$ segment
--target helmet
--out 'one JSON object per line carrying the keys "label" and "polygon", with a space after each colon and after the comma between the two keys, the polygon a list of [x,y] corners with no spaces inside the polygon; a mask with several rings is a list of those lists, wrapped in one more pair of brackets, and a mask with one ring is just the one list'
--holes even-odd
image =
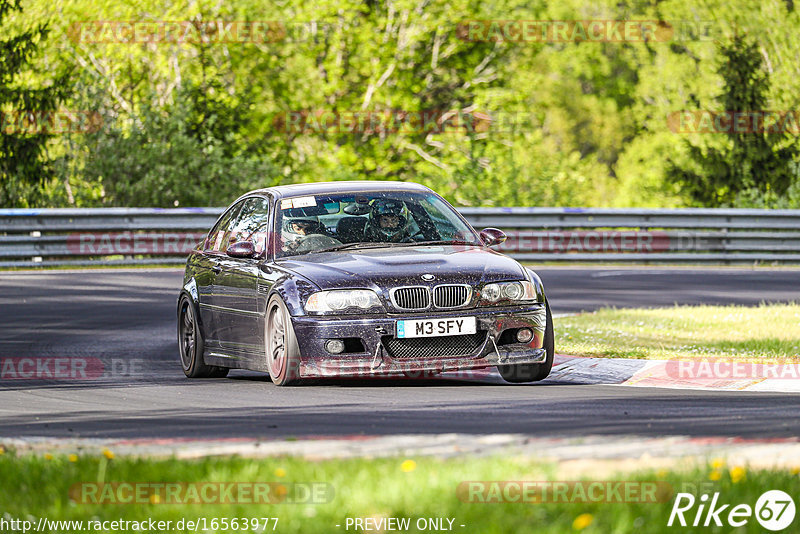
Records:
{"label": "helmet", "polygon": [[286,217],[284,220],[284,231],[291,234],[300,234],[295,228],[295,225],[306,228],[305,234],[314,233],[320,233],[321,228],[321,224],[317,216],[300,216],[298,217]]}
{"label": "helmet", "polygon": [[[406,230],[408,222],[408,209],[402,201],[390,199],[377,199],[372,202],[368,223],[372,230],[378,235],[389,240],[395,238],[401,234]],[[386,216],[391,217],[395,217],[397,221],[396,225],[381,225],[381,219]]]}

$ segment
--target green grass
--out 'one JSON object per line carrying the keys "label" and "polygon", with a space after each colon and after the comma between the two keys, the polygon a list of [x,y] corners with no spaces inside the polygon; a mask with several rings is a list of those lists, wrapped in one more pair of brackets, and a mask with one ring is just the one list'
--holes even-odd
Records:
{"label": "green grass", "polygon": [[[250,518],[279,517],[277,533],[347,532],[344,528],[346,517],[408,517],[414,521],[421,517],[454,517],[455,533],[498,533],[517,532],[562,533],[580,531],[584,533],[673,532],[666,525],[672,505],[672,493],[657,503],[621,503],[493,504],[464,502],[456,492],[462,481],[535,481],[558,480],[554,465],[517,457],[456,458],[452,459],[416,458],[412,463],[403,458],[314,461],[286,457],[254,460],[234,457],[209,458],[189,461],[92,457],[81,457],[71,461],[66,457],[15,456],[9,452],[0,457],[0,507],[7,518],[44,517],[53,520],[87,519],[168,520],[232,517]],[[333,489],[333,499],[321,504],[233,504],[219,505],[146,504],[82,504],[71,501],[68,494],[72,484],[97,481],[198,482],[234,482],[327,483]],[[753,504],[766,489],[780,489],[794,496],[800,495],[800,477],[789,471],[747,471],[702,465],[682,471],[652,471],[618,476],[618,480],[666,482],[673,491],[708,492],[719,491],[724,502]],[[574,523],[579,516],[592,523],[579,530]],[[755,519],[742,532],[761,532]],[[609,481],[612,477],[604,476],[596,480]]]}
{"label": "green grass", "polygon": [[733,306],[680,306],[652,309],[602,309],[596,312],[555,319],[556,352],[573,355],[653,359],[716,358],[759,361],[790,360],[800,361],[800,304],[786,304],[762,305],[755,307]]}

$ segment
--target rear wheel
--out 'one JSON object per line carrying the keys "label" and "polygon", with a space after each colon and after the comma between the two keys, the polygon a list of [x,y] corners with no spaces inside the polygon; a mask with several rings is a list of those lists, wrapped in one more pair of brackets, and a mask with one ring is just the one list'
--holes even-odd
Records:
{"label": "rear wheel", "polygon": [[189,298],[184,296],[180,299],[178,323],[178,341],[182,367],[186,376],[190,378],[221,378],[227,376],[229,369],[221,367],[206,365],[203,359],[204,344],[199,324],[197,320],[194,305]]}
{"label": "rear wheel", "polygon": [[273,295],[268,304],[265,324],[265,344],[267,365],[272,382],[276,385],[281,386],[295,385],[300,383],[299,369],[300,361],[300,352],[288,309],[280,297]]}
{"label": "rear wheel", "polygon": [[543,343],[546,353],[545,359],[542,363],[507,365],[500,365],[496,367],[504,380],[511,383],[520,383],[540,381],[546,378],[549,374],[552,368],[554,357],[554,332],[549,305],[546,304],[546,325]]}

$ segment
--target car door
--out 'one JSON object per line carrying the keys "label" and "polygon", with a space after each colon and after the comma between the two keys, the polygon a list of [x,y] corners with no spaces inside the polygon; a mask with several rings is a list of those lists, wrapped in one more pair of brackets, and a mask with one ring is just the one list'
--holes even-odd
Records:
{"label": "car door", "polygon": [[270,201],[265,197],[251,197],[245,200],[236,221],[231,228],[228,245],[244,241],[252,242],[257,253],[255,258],[238,258],[228,257],[221,262],[222,269],[215,284],[218,301],[217,311],[219,340],[223,352],[237,358],[248,359],[250,355],[260,354],[263,349],[263,315],[265,307],[263,292],[259,292],[261,267],[267,249],[266,245],[270,226]]}
{"label": "car door", "polygon": [[224,261],[227,256],[225,252],[230,233],[231,227],[236,220],[243,203],[239,202],[229,208],[217,222],[209,233],[203,245],[203,251],[197,262],[198,266],[195,277],[195,282],[198,290],[199,310],[206,348],[211,351],[219,347],[219,320],[217,310],[219,297],[217,293],[217,278],[222,271]]}

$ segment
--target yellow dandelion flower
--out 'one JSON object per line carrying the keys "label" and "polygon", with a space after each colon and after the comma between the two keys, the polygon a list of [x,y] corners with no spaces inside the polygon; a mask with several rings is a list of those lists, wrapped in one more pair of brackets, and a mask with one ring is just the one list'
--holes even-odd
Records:
{"label": "yellow dandelion flower", "polygon": [[69,462],[77,462],[78,458],[79,457],[75,454],[69,454],[68,458]]}
{"label": "yellow dandelion flower", "polygon": [[709,476],[709,480],[714,481],[719,481],[721,478],[721,473],[720,471],[715,469],[710,472]]}
{"label": "yellow dandelion flower", "polygon": [[281,478],[286,476],[286,470],[283,468],[276,468],[274,471],[274,475],[277,477]]}
{"label": "yellow dandelion flower", "polygon": [[414,471],[416,468],[416,462],[413,460],[408,459],[402,462],[400,467],[402,471],[408,473]]}
{"label": "yellow dandelion flower", "polygon": [[661,469],[656,472],[658,478],[665,478],[669,473],[669,471],[665,469]]}
{"label": "yellow dandelion flower", "polygon": [[103,456],[109,460],[114,458],[115,456],[113,452],[108,449],[104,449],[102,452]]}
{"label": "yellow dandelion flower", "polygon": [[730,469],[730,473],[731,479],[733,483],[737,483],[741,481],[745,478],[746,474],[746,470],[742,467],[738,466]]}
{"label": "yellow dandelion flower", "polygon": [[573,522],[573,529],[579,531],[584,529],[590,525],[593,521],[593,515],[588,513],[583,513],[575,518]]}
{"label": "yellow dandelion flower", "polygon": [[44,455],[44,459],[47,460],[51,460],[53,459],[53,455],[49,453],[47,453]]}
{"label": "yellow dandelion flower", "polygon": [[288,494],[288,490],[286,486],[282,485],[278,485],[276,489],[276,493],[279,497],[283,497],[287,495]]}
{"label": "yellow dandelion flower", "polygon": [[149,500],[151,504],[159,504],[161,501],[160,495],[156,493],[150,495]]}
{"label": "yellow dandelion flower", "polygon": [[800,474],[800,467],[793,467],[790,472],[791,472],[792,475],[796,475]]}
{"label": "yellow dandelion flower", "polygon": [[724,460],[720,458],[716,458],[711,462],[711,466],[715,469],[720,469],[725,466],[725,462]]}

